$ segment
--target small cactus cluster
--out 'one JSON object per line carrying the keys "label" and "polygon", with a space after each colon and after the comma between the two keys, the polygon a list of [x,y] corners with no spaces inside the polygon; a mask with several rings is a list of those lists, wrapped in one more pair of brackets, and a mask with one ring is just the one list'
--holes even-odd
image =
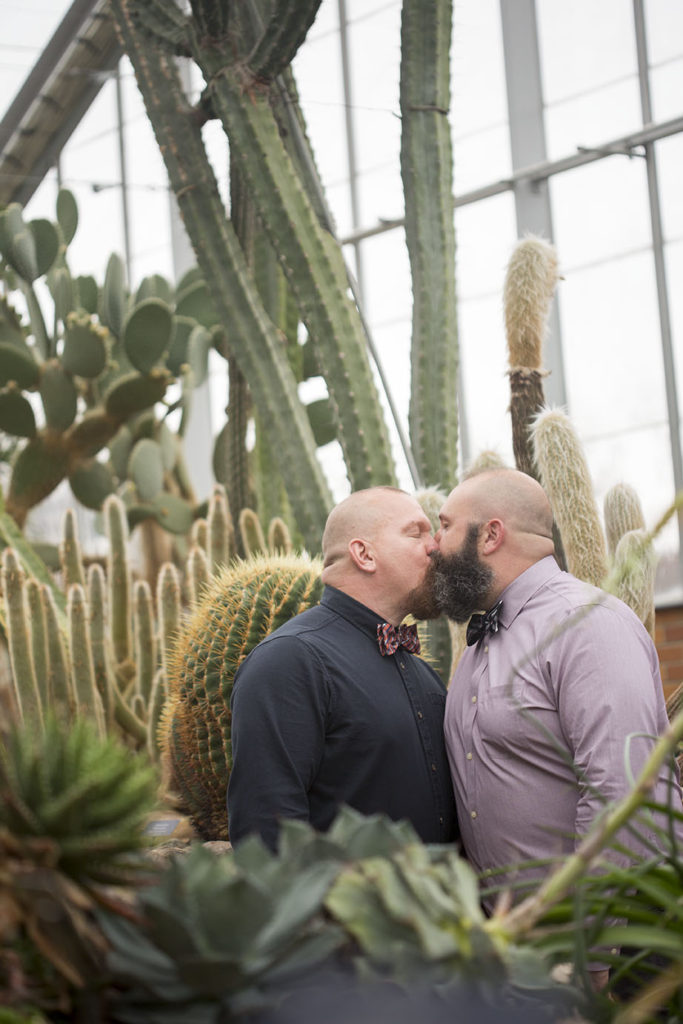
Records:
{"label": "small cactus cluster", "polygon": [[646,529],[641,503],[633,488],[624,483],[616,484],[607,492],[604,502],[604,532],[583,449],[569,418],[562,410],[544,409],[537,415],[532,428],[533,444],[541,481],[550,499],[565,551],[569,570],[577,577],[613,593],[631,607],[652,635],[654,631],[654,591],[656,560],[652,536]]}
{"label": "small cactus cluster", "polygon": [[[104,502],[103,519],[108,542],[106,568],[94,561],[85,569],[73,510],[66,511],[59,553],[63,590],[59,589],[46,572],[41,573],[29,546],[9,529],[9,542],[2,555],[3,622],[7,632],[15,707],[19,718],[34,722],[39,731],[50,711],[64,724],[81,717],[92,719],[100,736],[112,731],[122,734],[134,748],[146,748],[153,759],[158,760],[159,721],[167,696],[169,654],[188,608],[192,608],[215,575],[235,557],[234,531],[224,488],[215,484],[205,518],[194,521],[184,575],[171,561],[161,565],[154,592],[147,579],[135,579],[129,551],[129,529],[124,502],[112,494]],[[271,521],[268,535],[274,546],[269,548],[253,510],[245,509],[240,522],[245,548],[249,537],[259,537],[261,551],[290,552],[292,543],[282,520]],[[6,514],[0,514],[0,528],[14,525]]]}
{"label": "small cactus cluster", "polygon": [[162,719],[161,732],[164,764],[169,774],[171,787],[202,837],[211,840],[228,838],[226,792],[231,762],[230,721],[230,700],[235,672],[243,659],[256,644],[280,625],[318,602],[322,591],[320,562],[303,555],[277,555],[261,554],[244,561],[236,560],[218,573],[198,601],[174,648],[168,675],[169,697]]}
{"label": "small cactus cluster", "polygon": [[66,601],[64,608],[56,601],[54,588],[31,575],[31,567],[13,547],[6,547],[2,556],[2,585],[14,696],[18,717],[41,731],[50,713],[65,726],[80,718],[92,720],[99,736],[118,730],[135,748],[146,747],[155,756],[156,723],[165,697],[163,658],[157,651],[166,649],[180,617],[180,588],[177,570],[171,565],[165,566],[158,583],[158,639],[151,588],[146,580],[133,581],[127,547],[129,534],[124,505],[114,494],[105,500],[104,518],[109,544],[106,571],[95,561],[85,571],[73,510],[67,510],[60,547],[61,570]]}
{"label": "small cactus cluster", "polygon": [[[191,388],[206,378],[208,353],[215,340],[216,318],[204,284],[195,270],[188,272],[175,290],[158,274],[144,279],[134,296],[126,289],[122,260],[112,253],[101,289],[91,275],[72,277],[67,263],[68,247],[78,225],[78,211],[71,192],[59,191],[56,223],[43,219],[25,222],[21,206],[13,203],[0,213],[0,274],[12,294],[24,293],[26,324],[5,297],[0,301],[0,428],[21,441],[14,455],[6,505],[21,527],[29,511],[66,478],[76,499],[88,508],[99,509],[107,495],[129,483],[125,491],[131,525],[146,518],[156,519],[167,529],[182,535],[191,527],[193,498],[185,469],[180,441],[182,428],[176,435],[154,411],[175,379],[181,382],[180,406],[187,407]],[[43,278],[54,307],[51,317],[44,316],[35,283]],[[100,454],[107,448],[109,457],[105,461]]]}

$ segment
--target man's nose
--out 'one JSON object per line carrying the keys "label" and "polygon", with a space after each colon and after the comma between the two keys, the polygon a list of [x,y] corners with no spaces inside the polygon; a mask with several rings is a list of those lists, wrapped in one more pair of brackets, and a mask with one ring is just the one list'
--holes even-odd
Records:
{"label": "man's nose", "polygon": [[437,532],[434,537],[430,536],[427,546],[427,553],[431,555],[432,552],[438,550],[438,535],[440,531]]}

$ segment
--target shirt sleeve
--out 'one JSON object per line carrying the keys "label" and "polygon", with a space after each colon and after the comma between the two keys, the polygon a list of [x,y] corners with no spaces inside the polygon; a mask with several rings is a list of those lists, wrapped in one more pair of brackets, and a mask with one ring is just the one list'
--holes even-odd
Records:
{"label": "shirt sleeve", "polygon": [[249,833],[258,833],[272,850],[276,847],[280,818],[310,819],[308,793],[323,755],[328,687],[323,668],[315,654],[295,636],[276,637],[254,649],[235,675],[231,705],[232,764],[228,787],[229,840],[234,844]]}
{"label": "shirt sleeve", "polygon": [[[563,630],[557,644],[559,657],[555,666],[559,719],[578,776],[579,796],[577,804],[575,827],[578,842],[607,803],[618,800],[626,794],[642,768],[659,732],[657,689],[658,670],[653,661],[649,638],[638,622],[604,605],[596,605],[579,613],[576,623]],[[628,835],[619,836],[620,840],[629,843]]]}

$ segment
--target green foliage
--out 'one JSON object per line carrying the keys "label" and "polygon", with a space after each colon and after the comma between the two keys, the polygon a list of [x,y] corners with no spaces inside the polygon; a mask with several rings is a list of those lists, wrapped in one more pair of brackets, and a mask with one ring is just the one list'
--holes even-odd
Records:
{"label": "green foliage", "polygon": [[141,829],[154,801],[154,772],[139,759],[131,759],[127,750],[112,738],[98,738],[90,722],[82,719],[67,730],[51,716],[46,719],[44,736],[29,725],[12,727],[0,751],[0,833],[8,834],[28,851],[43,842],[52,867],[85,887],[101,884],[116,884],[133,879],[143,866],[135,854],[146,845]]}
{"label": "green foliage", "polygon": [[113,950],[108,963],[120,994],[112,1009],[125,1020],[170,1020],[177,1013],[198,1021],[203,1010],[230,1019],[240,1011],[256,1011],[281,1003],[288,993],[301,993],[321,979],[341,981],[348,995],[373,978],[409,986],[414,983],[453,989],[475,979],[502,1001],[503,992],[514,1007],[514,985],[529,992],[552,988],[540,956],[490,938],[476,896],[476,880],[470,869],[449,847],[423,847],[409,826],[379,816],[365,817],[343,808],[327,834],[319,835],[302,822],[284,822],[279,855],[271,854],[256,837],[244,841],[230,857],[217,857],[201,847],[173,863],[157,885],[138,895],[146,926],[139,930],[121,919],[100,919]]}
{"label": "green foliage", "polygon": [[[177,502],[194,503],[183,460],[182,444],[164,440],[162,479],[156,472],[154,494],[139,473],[128,470],[135,444],[145,437],[152,445],[170,433],[165,418],[172,407],[165,396],[184,366],[191,364],[196,382],[204,379],[213,337],[200,323],[216,321],[202,279],[194,277],[180,295],[158,274],[142,282],[135,297],[128,293],[122,260],[114,253],[109,259],[102,289],[89,274],[72,280],[68,265],[68,247],[78,224],[78,211],[72,194],[62,189],[57,198],[57,225],[42,220],[24,224],[22,208],[15,204],[0,214],[0,255],[14,272],[7,287],[15,288],[18,275],[26,323],[5,298],[0,305],[0,427],[10,436],[30,441],[16,446],[7,496],[7,510],[21,527],[30,509],[49,495],[66,476],[76,499],[92,509],[100,509],[107,494],[122,490],[131,474],[141,492],[132,521],[152,518],[172,531],[186,532],[193,513]],[[33,282],[44,276],[55,308],[45,316]],[[183,373],[181,401],[187,406],[193,375]],[[44,417],[36,416],[26,393],[37,392]],[[168,503],[157,500],[162,492],[170,495]],[[102,455],[109,446],[109,466]]]}

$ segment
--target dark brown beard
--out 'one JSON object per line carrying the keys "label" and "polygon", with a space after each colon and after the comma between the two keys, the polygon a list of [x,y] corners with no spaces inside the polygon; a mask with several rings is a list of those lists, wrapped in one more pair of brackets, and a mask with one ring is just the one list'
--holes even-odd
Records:
{"label": "dark brown beard", "polygon": [[432,560],[429,566],[423,582],[409,593],[407,600],[408,612],[417,620],[429,620],[438,619],[443,613],[437,601],[434,584],[434,568],[433,555],[429,555]]}
{"label": "dark brown beard", "polygon": [[433,594],[439,609],[452,621],[462,623],[467,622],[473,613],[484,609],[494,581],[494,573],[489,567],[482,563],[478,555],[477,546],[479,528],[478,524],[469,524],[465,539],[459,550],[449,555],[443,555],[439,550],[432,554],[432,568],[429,575],[432,581]]}

